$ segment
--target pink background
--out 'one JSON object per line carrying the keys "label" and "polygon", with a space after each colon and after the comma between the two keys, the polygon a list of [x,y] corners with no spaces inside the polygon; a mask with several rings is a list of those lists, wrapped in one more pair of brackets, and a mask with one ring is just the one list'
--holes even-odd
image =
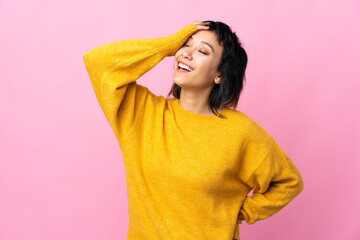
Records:
{"label": "pink background", "polygon": [[[94,95],[82,58],[87,50],[106,43],[131,38],[148,38],[165,36],[196,20],[218,20],[229,24],[243,43],[249,57],[246,86],[237,109],[247,114],[262,126],[279,144],[292,159],[302,174],[304,181],[304,191],[281,211],[268,219],[250,225],[240,224],[240,239],[294,240],[343,239],[360,240],[360,143],[359,89],[360,71],[360,1],[352,1],[208,1],[132,1],[40,1],[9,0],[0,2],[0,67],[0,240],[28,240],[69,239],[103,240],[120,239],[125,240],[128,224],[125,178],[120,149]],[[172,58],[167,58],[137,81],[159,95],[167,95],[172,83]]]}

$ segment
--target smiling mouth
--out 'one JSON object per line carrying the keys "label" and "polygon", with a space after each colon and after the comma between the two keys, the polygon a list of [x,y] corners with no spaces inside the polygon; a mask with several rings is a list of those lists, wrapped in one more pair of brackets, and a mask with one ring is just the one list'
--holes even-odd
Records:
{"label": "smiling mouth", "polygon": [[179,69],[185,70],[189,72],[192,72],[194,70],[192,68],[187,65],[183,63],[179,62],[178,65],[178,69],[181,70]]}

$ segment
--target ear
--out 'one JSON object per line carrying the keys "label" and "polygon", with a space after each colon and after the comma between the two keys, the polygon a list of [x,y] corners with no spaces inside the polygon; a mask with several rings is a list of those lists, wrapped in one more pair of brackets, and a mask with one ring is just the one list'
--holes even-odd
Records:
{"label": "ear", "polygon": [[215,84],[220,84],[221,78],[220,74],[219,73],[215,79]]}

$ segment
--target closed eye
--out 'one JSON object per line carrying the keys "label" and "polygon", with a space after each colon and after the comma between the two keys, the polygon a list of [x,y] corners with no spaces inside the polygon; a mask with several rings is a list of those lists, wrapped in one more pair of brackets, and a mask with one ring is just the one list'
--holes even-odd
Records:
{"label": "closed eye", "polygon": [[[207,55],[209,54],[200,50],[199,51],[199,52],[205,55]],[[183,47],[189,47],[189,45],[187,45],[186,43],[181,46]]]}

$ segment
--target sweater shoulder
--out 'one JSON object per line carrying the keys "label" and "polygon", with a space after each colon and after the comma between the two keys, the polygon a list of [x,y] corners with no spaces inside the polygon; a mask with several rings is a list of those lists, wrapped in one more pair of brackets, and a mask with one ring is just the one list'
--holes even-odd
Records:
{"label": "sweater shoulder", "polygon": [[234,131],[241,134],[238,135],[242,137],[242,141],[253,142],[262,142],[269,146],[269,147],[273,145],[274,140],[273,139],[264,128],[257,123],[253,118],[241,111],[234,109],[227,109],[226,114],[229,120],[229,125],[231,125]]}
{"label": "sweater shoulder", "polygon": [[226,114],[226,115],[230,121],[229,122],[242,129],[243,130],[254,130],[265,131],[254,119],[247,114],[243,112],[236,109],[227,109]]}

